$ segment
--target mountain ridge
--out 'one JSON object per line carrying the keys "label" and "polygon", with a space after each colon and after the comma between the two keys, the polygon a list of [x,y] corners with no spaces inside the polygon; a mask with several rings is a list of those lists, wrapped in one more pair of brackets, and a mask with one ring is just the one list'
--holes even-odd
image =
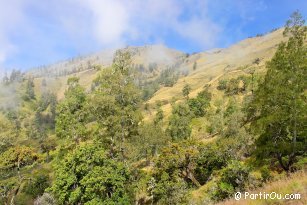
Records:
{"label": "mountain ridge", "polygon": [[[186,54],[180,51],[159,44],[140,46],[129,46],[122,49],[131,51],[133,67],[144,67],[144,70],[148,73],[147,78],[152,79],[156,77],[164,69],[171,67],[183,72],[184,74],[173,87],[161,87],[147,103],[152,104],[159,100],[165,100],[170,101],[172,97],[180,95],[181,90],[185,83],[191,84],[192,89],[191,96],[195,96],[202,88],[208,82],[226,72],[236,69],[241,66],[248,66],[255,58],[260,58],[261,62],[259,67],[263,66],[265,61],[269,59],[273,54],[278,45],[284,38],[282,35],[282,28],[262,36],[245,39],[227,48],[220,49],[214,49],[192,54]],[[81,85],[89,89],[91,82],[99,71],[95,67],[100,64],[103,68],[111,65],[115,50],[104,51],[88,56],[80,57],[49,66],[30,70],[26,74],[35,78],[36,87],[40,87],[43,79],[50,81],[51,86],[50,90],[56,92],[59,99],[63,98],[66,87],[66,81],[69,76],[76,76],[80,78]],[[158,70],[148,71],[150,65],[156,66]],[[197,68],[193,70],[194,63],[197,63]]]}

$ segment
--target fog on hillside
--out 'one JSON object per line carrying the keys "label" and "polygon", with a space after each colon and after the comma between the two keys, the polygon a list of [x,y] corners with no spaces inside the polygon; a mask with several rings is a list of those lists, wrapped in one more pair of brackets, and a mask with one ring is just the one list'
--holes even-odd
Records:
{"label": "fog on hillside", "polygon": [[171,0],[167,1],[80,0],[76,1],[0,1],[0,205],[88,205],[117,204],[121,205],[234,204],[307,204],[306,91],[307,68],[306,57],[306,6],[303,2],[282,1],[278,3],[269,1],[204,1],[200,0],[184,1]]}

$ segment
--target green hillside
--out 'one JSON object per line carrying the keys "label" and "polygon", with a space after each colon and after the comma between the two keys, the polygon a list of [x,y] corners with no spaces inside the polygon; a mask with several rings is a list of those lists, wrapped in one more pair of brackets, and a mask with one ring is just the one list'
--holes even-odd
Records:
{"label": "green hillside", "polygon": [[[284,27],[240,42],[227,48],[187,54],[159,45],[128,47],[116,51],[110,50],[32,69],[24,73],[15,70],[3,78],[0,88],[0,204],[183,204],[306,204],[306,171],[307,165],[306,128],[306,81],[307,77],[306,46],[306,27],[297,12]],[[286,193],[299,192],[303,197],[296,201],[281,200],[263,201],[233,201],[234,193],[247,191],[254,192],[261,191]]]}

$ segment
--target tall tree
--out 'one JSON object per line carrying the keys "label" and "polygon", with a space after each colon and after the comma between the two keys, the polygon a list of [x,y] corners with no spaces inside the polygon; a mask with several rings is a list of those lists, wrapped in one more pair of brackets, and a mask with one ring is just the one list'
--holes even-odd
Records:
{"label": "tall tree", "polygon": [[29,77],[27,81],[25,95],[25,99],[28,100],[35,99],[34,84],[34,79],[31,77]]}
{"label": "tall tree", "polygon": [[135,73],[134,72],[131,65],[131,59],[130,54],[119,50],[115,55],[112,67],[103,69],[99,76],[94,80],[94,91],[90,100],[90,104],[89,108],[94,118],[98,122],[100,130],[104,131],[99,133],[99,139],[107,143],[107,145],[110,150],[110,154],[114,157],[117,152],[123,159],[125,154],[125,144],[127,140],[137,135],[137,131],[138,125],[141,119],[141,115],[139,110],[140,106],[140,91],[136,86],[134,80]]}
{"label": "tall tree", "polygon": [[183,103],[182,104],[174,105],[172,109],[172,114],[169,119],[169,124],[167,130],[166,129],[167,132],[173,140],[177,140],[188,139],[190,136],[192,131],[190,126],[191,118],[192,118],[190,109],[188,105]]}
{"label": "tall tree", "polygon": [[289,37],[288,41],[280,44],[272,60],[267,63],[268,70],[263,83],[259,87],[255,93],[251,108],[250,117],[257,120],[252,123],[252,128],[261,135],[256,142],[257,147],[256,152],[258,157],[271,156],[278,160],[281,167],[286,171],[292,171],[292,166],[295,162],[298,155],[303,155],[306,151],[306,138],[307,134],[304,126],[306,123],[306,92],[307,66],[306,55],[307,57],[306,36],[306,26],[304,26],[304,21],[299,13],[295,11],[287,23],[284,31],[284,35]]}
{"label": "tall tree", "polygon": [[67,83],[69,87],[65,93],[65,99],[59,103],[57,107],[56,128],[56,135],[61,138],[66,138],[73,139],[77,143],[82,139],[86,138],[86,129],[85,125],[86,117],[86,113],[84,107],[86,101],[86,97],[85,93],[84,88],[80,86],[78,78],[74,77],[68,79]]}

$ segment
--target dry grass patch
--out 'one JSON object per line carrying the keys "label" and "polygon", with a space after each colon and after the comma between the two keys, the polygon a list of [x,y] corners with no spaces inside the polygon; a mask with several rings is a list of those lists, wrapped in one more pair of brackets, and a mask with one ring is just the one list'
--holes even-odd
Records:
{"label": "dry grass patch", "polygon": [[294,194],[298,193],[302,196],[300,200],[281,200],[275,199],[276,200],[266,199],[259,200],[261,199],[254,200],[250,199],[245,200],[243,199],[237,201],[234,199],[230,199],[226,201],[220,203],[217,205],[271,205],[275,204],[282,205],[306,205],[307,203],[307,173],[303,171],[300,171],[286,178],[278,180],[279,181],[272,182],[254,191],[250,191],[250,193],[254,193],[256,194],[261,192],[270,193],[275,192],[278,194]]}

